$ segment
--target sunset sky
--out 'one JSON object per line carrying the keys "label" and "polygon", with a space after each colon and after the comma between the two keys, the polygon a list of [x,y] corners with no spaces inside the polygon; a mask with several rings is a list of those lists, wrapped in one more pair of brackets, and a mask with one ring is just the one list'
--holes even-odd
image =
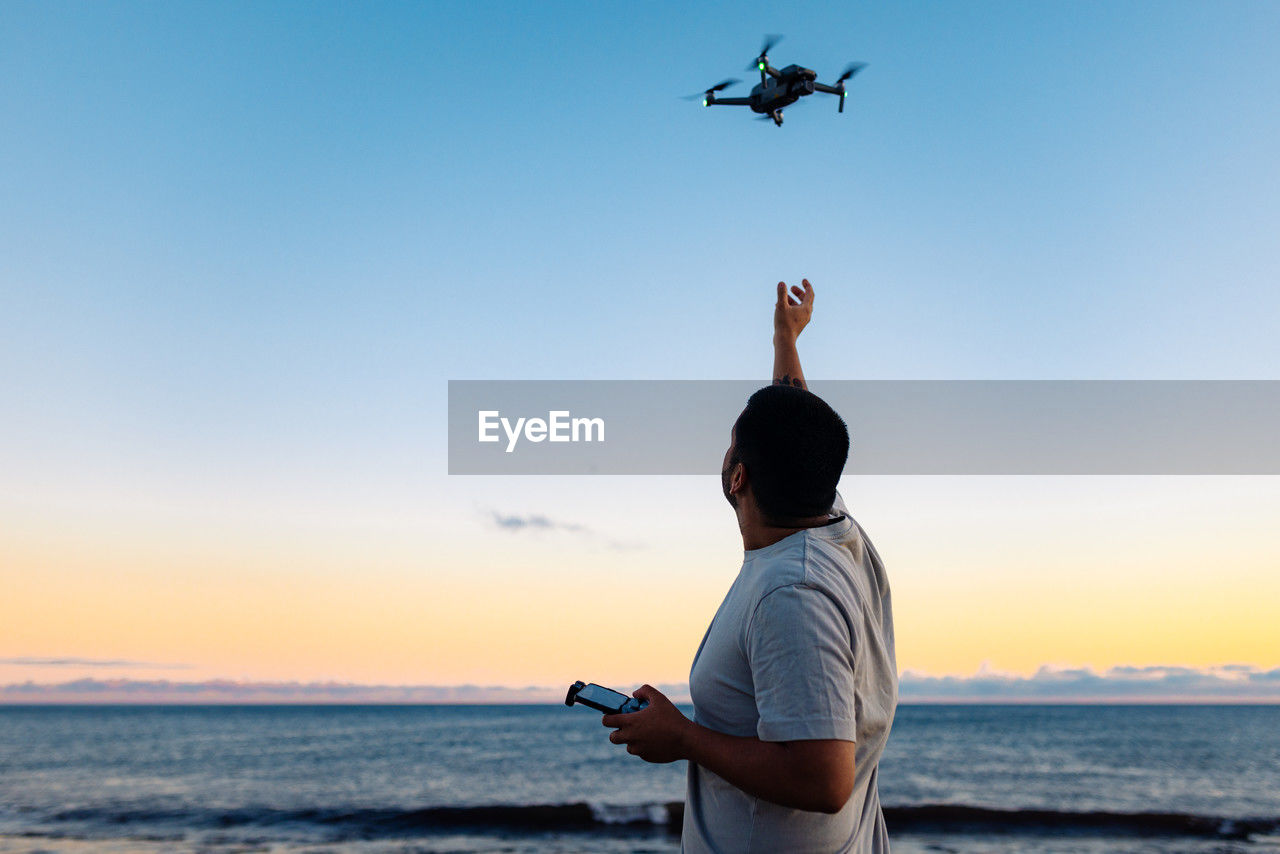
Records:
{"label": "sunset sky", "polygon": [[[1280,311],[1280,70],[1272,59],[1280,6],[1259,3],[815,4],[795,10],[764,2],[687,8],[682,4],[5,4],[0,15],[0,419],[0,684],[89,678],[286,680],[402,684],[679,683],[741,559],[741,540],[715,477],[451,477],[446,474],[446,382],[451,379],[767,379],[773,284],[808,276],[819,296],[800,350],[816,392],[822,379],[1276,379]],[[1280,668],[1280,477],[897,477],[846,477],[841,491],[889,567],[900,669],[931,675],[1159,665]],[[772,62],[805,64],[831,80],[849,60],[866,60],[842,116],[829,99],[791,109],[783,127],[676,99],[731,76],[743,77],[765,31],[785,33]]]}

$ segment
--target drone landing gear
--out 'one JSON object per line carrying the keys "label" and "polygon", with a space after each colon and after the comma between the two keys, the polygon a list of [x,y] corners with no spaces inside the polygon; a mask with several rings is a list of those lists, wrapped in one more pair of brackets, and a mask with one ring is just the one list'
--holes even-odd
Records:
{"label": "drone landing gear", "polygon": [[770,116],[773,120],[776,126],[780,127],[783,123],[783,115],[782,110],[775,110],[771,112]]}

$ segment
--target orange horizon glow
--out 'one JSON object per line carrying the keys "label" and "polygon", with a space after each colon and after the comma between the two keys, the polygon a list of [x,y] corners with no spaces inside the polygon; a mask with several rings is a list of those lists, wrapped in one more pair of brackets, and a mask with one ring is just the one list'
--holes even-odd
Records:
{"label": "orange horizon glow", "polygon": [[[646,523],[657,546],[618,547],[561,533],[537,537],[492,531],[482,514],[467,506],[435,523],[335,524],[328,518],[280,520],[183,515],[144,508],[128,513],[0,508],[7,521],[0,529],[0,659],[79,657],[156,663],[160,667],[38,667],[0,662],[0,684],[92,678],[338,682],[372,685],[555,685],[576,677],[617,684],[682,683],[703,632],[737,570],[740,548],[719,499],[699,483]],[[1040,480],[1038,506],[1025,505],[1021,496],[1037,480],[883,479],[847,485],[846,497],[884,556],[892,584],[899,670],[968,677],[983,667],[1027,677],[1046,664],[1066,667],[1280,665],[1280,576],[1271,521],[1280,502],[1271,479],[1137,483],[1101,480],[1098,499],[1081,482]],[[604,485],[583,483],[583,505],[599,502]],[[627,505],[599,528],[626,531]]]}

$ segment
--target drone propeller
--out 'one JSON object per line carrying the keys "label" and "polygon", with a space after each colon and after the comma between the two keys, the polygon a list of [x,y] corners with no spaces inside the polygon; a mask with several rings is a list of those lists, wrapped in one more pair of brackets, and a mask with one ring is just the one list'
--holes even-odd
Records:
{"label": "drone propeller", "polygon": [[845,82],[853,77],[860,71],[868,65],[864,62],[855,62],[848,65],[835,84],[839,91],[839,101],[838,112],[842,113],[846,96],[845,87]]}
{"label": "drone propeller", "polygon": [[760,72],[762,85],[765,81],[766,75],[766,70],[768,66],[768,52],[782,40],[783,36],[779,34],[766,34],[763,41],[760,53],[756,59],[746,67],[746,71],[757,70]]}
{"label": "drone propeller", "polygon": [[701,92],[685,96],[680,96],[685,100],[694,100],[701,99],[705,102],[711,99],[714,93],[721,91],[728,87],[740,82],[737,78],[731,78],[723,81]]}
{"label": "drone propeller", "polygon": [[838,79],[836,84],[840,84],[856,75],[860,71],[868,65],[864,62],[854,62],[849,64]]}

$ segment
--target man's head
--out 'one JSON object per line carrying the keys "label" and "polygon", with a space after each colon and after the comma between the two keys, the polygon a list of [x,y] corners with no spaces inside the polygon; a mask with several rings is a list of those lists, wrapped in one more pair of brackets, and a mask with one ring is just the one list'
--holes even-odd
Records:
{"label": "man's head", "polygon": [[784,385],[772,385],[755,392],[736,421],[722,471],[722,488],[731,505],[738,506],[731,484],[736,466],[742,465],[756,503],[764,517],[781,520],[801,519],[826,514],[833,504],[839,479],[848,456],[849,436],[845,423],[829,405],[808,390]]}

